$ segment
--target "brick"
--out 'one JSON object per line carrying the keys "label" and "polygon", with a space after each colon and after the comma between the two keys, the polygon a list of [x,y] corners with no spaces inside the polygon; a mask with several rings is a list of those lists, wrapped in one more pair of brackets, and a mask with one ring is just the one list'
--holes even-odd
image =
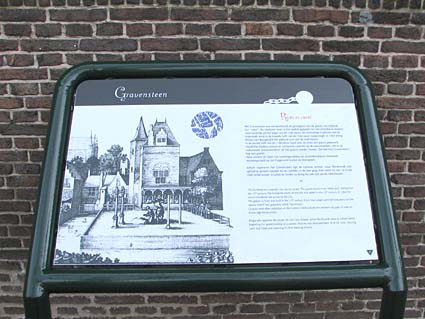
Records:
{"label": "brick", "polygon": [[356,38],[363,37],[364,35],[364,29],[363,27],[349,26],[342,26],[339,28],[338,35],[340,36],[350,38]]}
{"label": "brick", "polygon": [[169,306],[171,307],[161,307],[160,310],[161,314],[166,314],[170,315],[177,314],[181,314],[182,312],[182,308],[180,307],[173,307]]}
{"label": "brick", "polygon": [[[12,139],[10,138],[1,138],[0,136],[0,149],[5,148],[12,148]],[[6,112],[4,113],[8,114],[10,113]]]}
{"label": "brick", "polygon": [[19,44],[17,40],[8,40],[0,39],[0,46],[3,52],[4,51],[14,51],[18,49],[18,44]]}
{"label": "brick", "polygon": [[425,71],[409,71],[408,74],[408,79],[409,81],[420,82],[425,82]]}
{"label": "brick", "polygon": [[[210,312],[210,308],[207,306],[201,305],[203,306],[189,306],[187,309],[188,314],[191,315],[204,315],[209,313]],[[136,307],[136,311],[137,313],[137,309]]]}
{"label": "brick", "polygon": [[232,10],[231,15],[231,19],[235,21],[285,21],[289,20],[289,9],[262,9],[258,8],[254,9],[238,9],[240,8]]}
{"label": "brick", "polygon": [[[340,55],[334,55],[333,57],[333,61],[338,62],[342,62],[350,64],[354,66],[359,66],[361,62],[360,60],[360,56],[358,55],[342,54],[338,54]],[[376,95],[376,92],[375,93]]]}
{"label": "brick", "polygon": [[301,56],[300,55],[292,54],[274,54],[274,60],[279,61],[277,60],[290,61],[299,61],[301,60]]}
{"label": "brick", "polygon": [[405,53],[413,53],[422,54],[425,50],[425,43],[423,42],[418,42],[398,41],[386,41],[382,43],[381,51],[384,52]]}
{"label": "brick", "polygon": [[412,9],[420,9],[421,5],[421,1],[419,0],[410,0],[409,7]]}
{"label": "brick", "polygon": [[419,123],[405,124],[403,123],[399,125],[399,129],[398,129],[401,134],[425,134],[425,123]]}
{"label": "brick", "polygon": [[412,13],[411,21],[413,24],[420,25],[424,25],[425,23],[425,13],[413,12],[415,13]]}
{"label": "brick", "polygon": [[37,59],[39,66],[55,66],[60,65],[63,63],[62,58],[63,60],[62,54],[58,53],[50,53],[46,54],[39,54],[37,55]]}
{"label": "brick", "polygon": [[187,24],[185,28],[185,33],[191,35],[211,35],[212,33],[212,26],[209,24]]}
{"label": "brick", "polygon": [[168,36],[182,34],[183,32],[183,24],[179,23],[166,23],[162,24],[157,24],[156,27],[156,34],[160,36]]}
{"label": "brick", "polygon": [[[86,62],[90,62],[94,60],[93,54],[67,54],[66,57],[66,63],[72,65],[80,64],[81,63]],[[49,86],[49,90],[47,91],[42,91],[43,94],[51,94],[52,91],[50,90],[55,87],[53,86]]]}
{"label": "brick", "polygon": [[348,22],[349,16],[348,11],[340,11],[320,9],[293,9],[293,16],[295,21],[306,22],[321,22],[328,21],[337,24],[343,24]]}
{"label": "brick", "polygon": [[399,68],[414,68],[418,66],[418,57],[413,55],[397,55],[392,57],[392,61],[391,65],[394,67]]}
{"label": "brick", "polygon": [[421,162],[410,162],[408,165],[408,171],[414,173],[425,173],[425,163]]}
{"label": "brick", "polygon": [[144,306],[140,307],[136,307],[135,309],[135,312],[138,314],[151,315],[156,314],[158,311],[156,307],[150,306]]}
{"label": "brick", "polygon": [[27,163],[25,164],[15,164],[15,173],[20,174],[26,175],[30,174],[34,175],[35,174],[40,174],[41,169],[40,165],[36,164],[31,164]]}
{"label": "brick", "polygon": [[[107,13],[106,9],[98,9],[87,8],[83,9],[70,9],[66,10],[62,9],[50,9],[50,19],[53,21],[67,21],[71,22],[82,21],[87,21],[91,22],[98,21],[104,21],[107,17]],[[111,14],[112,16],[112,11]]]}
{"label": "brick", "polygon": [[211,60],[211,55],[207,53],[184,53],[183,56],[183,60],[187,60],[192,61],[190,60],[202,61],[206,61]]}
{"label": "brick", "polygon": [[[393,12],[379,11],[375,11],[377,12],[373,12],[372,17],[374,23],[379,24],[401,25],[405,25],[409,23],[409,20],[410,14],[405,12]],[[359,22],[357,21],[355,20],[355,22]]]}
{"label": "brick", "polygon": [[367,31],[368,36],[371,38],[376,38],[380,39],[391,38],[392,36],[392,30],[391,28],[379,27],[369,27]]}
{"label": "brick", "polygon": [[123,59],[121,55],[117,54],[116,55],[112,54],[96,54],[96,60],[99,61],[122,61]]}
{"label": "brick", "polygon": [[303,25],[299,24],[282,23],[277,25],[277,34],[280,35],[284,35],[301,36],[303,33]]}
{"label": "brick", "polygon": [[405,97],[401,98],[393,97],[381,97],[377,99],[379,107],[389,109],[408,109],[425,108],[425,99],[423,98],[417,98]]}
{"label": "brick", "polygon": [[[30,211],[31,207],[29,203],[25,201],[26,202],[10,201],[0,201],[0,212],[19,212],[23,211],[26,212]],[[8,229],[11,230],[11,228]]]}
{"label": "brick", "polygon": [[[7,239],[2,239],[0,242],[0,248],[20,248],[22,247],[20,239],[16,239],[6,238]],[[1,301],[1,296],[0,298],[0,303]],[[0,216],[1,218],[1,214]]]}
{"label": "brick", "polygon": [[[3,200],[9,200],[14,199],[14,190],[10,189],[0,189],[0,198]],[[1,217],[1,220],[3,220],[3,217]]]}
{"label": "brick", "polygon": [[409,174],[395,174],[391,176],[391,181],[396,184],[405,185],[412,185],[423,186],[425,183],[425,174],[415,174],[417,175]]}
{"label": "brick", "polygon": [[128,61],[147,61],[151,60],[151,54],[147,53],[136,53],[134,54],[128,54],[125,56],[125,60]]}
{"label": "brick", "polygon": [[319,42],[314,40],[304,39],[263,39],[263,50],[275,50],[296,51],[319,51]]}
{"label": "brick", "polygon": [[199,47],[196,39],[188,38],[163,38],[159,39],[153,38],[148,38],[140,41],[141,43],[141,49],[147,51],[180,51],[195,50]]}
{"label": "brick", "polygon": [[104,315],[106,314],[106,310],[102,307],[90,306],[86,306],[82,307],[82,312],[86,313],[90,315]]}
{"label": "brick", "polygon": [[[0,111],[0,122],[6,123],[10,122],[10,112],[4,111]],[[0,137],[0,148],[9,148],[5,142],[9,139],[1,139]]]}
{"label": "brick", "polygon": [[407,137],[395,136],[386,136],[388,137],[384,137],[384,141],[385,147],[392,148],[403,148],[407,147],[408,143],[408,139]]}
{"label": "brick", "polygon": [[0,104],[3,109],[15,109],[22,108],[23,106],[23,102],[22,98],[6,97],[0,97]]}
{"label": "brick", "polygon": [[270,54],[264,53],[246,53],[245,55],[245,59],[248,60],[265,61],[271,60]]}
{"label": "brick", "polygon": [[[38,191],[35,187],[34,189],[27,188],[23,189],[16,189],[16,198],[20,200],[36,200],[38,195]],[[33,224],[32,220],[31,222],[27,222],[27,224]],[[28,217],[32,219],[32,216]],[[22,223],[25,224],[25,222]]]}
{"label": "brick", "polygon": [[7,56],[6,57],[6,64],[12,67],[21,67],[34,65],[34,58],[32,55],[26,54],[15,54]]}
{"label": "brick", "polygon": [[350,300],[354,299],[354,292],[350,291],[307,291],[305,295],[305,301],[308,302],[328,301],[331,300]]}
{"label": "brick", "polygon": [[392,110],[388,111],[384,119],[387,121],[399,122],[404,121],[411,121],[412,119],[412,111],[400,110]]}
{"label": "brick", "polygon": [[411,138],[410,136],[410,141],[409,146],[413,148],[425,148],[425,138],[421,137],[412,136]]}
{"label": "brick", "polygon": [[237,53],[216,53],[214,54],[215,60],[240,60],[242,59],[242,55]]}
{"label": "brick", "polygon": [[42,38],[55,37],[61,35],[62,32],[60,24],[56,24],[48,23],[46,24],[40,24],[35,26],[35,32],[38,38],[39,37],[44,37]]}
{"label": "brick", "polygon": [[413,92],[413,85],[411,84],[393,84],[393,83],[388,85],[388,93],[392,94],[401,95],[411,95]]}
{"label": "brick", "polygon": [[59,80],[59,78],[69,69],[65,68],[50,68],[49,71],[49,75],[51,80]]}
{"label": "brick", "polygon": [[241,304],[240,307],[240,313],[260,313],[264,312],[264,306],[260,304]]}
{"label": "brick", "polygon": [[403,70],[397,70],[375,69],[367,69],[369,70],[364,70],[364,72],[367,76],[369,80],[373,81],[382,82],[403,82],[406,80],[407,72]]}
{"label": "brick", "polygon": [[269,35],[273,35],[273,29],[271,24],[261,23],[248,23],[246,24],[245,25],[245,31],[246,35],[265,35],[265,36]]}
{"label": "brick", "polygon": [[137,41],[132,39],[117,38],[119,39],[82,39],[80,42],[80,49],[84,51],[133,51],[137,50]]}
{"label": "brick", "polygon": [[2,27],[4,28],[4,33],[8,36],[28,37],[31,36],[32,30],[31,31],[31,26],[28,24],[6,24]]}
{"label": "brick", "polygon": [[93,30],[91,25],[87,24],[69,24],[65,26],[65,31],[67,36],[70,37],[89,37],[93,35]]}
{"label": "brick", "polygon": [[[209,9],[205,8],[199,9],[174,8],[173,8],[171,10],[171,19],[173,20],[192,21],[196,21],[227,20],[228,15],[227,10],[219,9]],[[166,13],[165,19],[168,18]]]}
{"label": "brick", "polygon": [[[52,304],[65,304],[65,305],[69,304],[78,305],[85,304],[89,304],[90,302],[90,298],[85,296],[63,296],[55,295],[57,296],[52,296],[51,299]],[[98,297],[95,297],[95,301],[96,299]]]}
{"label": "brick", "polygon": [[168,61],[181,60],[181,57],[179,53],[155,53],[154,55],[154,59],[160,61]]}
{"label": "brick", "polygon": [[225,38],[221,39],[201,39],[201,49],[207,51],[230,50],[256,50],[260,48],[260,41],[257,39],[244,39],[242,40],[238,39]]}
{"label": "brick", "polygon": [[414,120],[417,122],[424,122],[425,120],[425,111],[415,111],[414,116]]}
{"label": "brick", "polygon": [[10,87],[11,94],[16,95],[33,95],[38,94],[39,90],[38,89],[38,84],[36,83],[12,83],[11,82]]}
{"label": "brick", "polygon": [[9,261],[5,260],[7,261],[0,261],[0,270],[2,270],[18,272],[22,271],[21,263],[13,261]]}
{"label": "brick", "polygon": [[323,42],[323,51],[344,52],[378,52],[379,42],[375,41],[363,41],[359,40],[345,41],[332,40]]}
{"label": "brick", "polygon": [[193,304],[197,303],[198,299],[196,296],[184,295],[167,295],[169,296],[161,295],[149,295],[148,298],[147,302],[151,304],[160,303],[164,303],[169,304],[167,303],[184,304]]}
{"label": "brick", "polygon": [[330,37],[334,36],[335,32],[335,28],[333,26],[327,25],[310,25],[308,26],[307,27],[307,33],[309,36],[318,37]]}
{"label": "brick", "polygon": [[131,309],[128,307],[112,307],[110,308],[110,312],[112,315],[116,315],[129,314],[131,313]]}
{"label": "brick", "polygon": [[74,51],[78,49],[78,42],[73,40],[65,40],[47,39],[45,40],[22,40],[21,43],[22,49],[29,52],[46,51]]}
{"label": "brick", "polygon": [[304,61],[330,61],[330,56],[328,55],[317,54],[313,54],[309,55],[310,54],[305,54],[303,58]]}
{"label": "brick", "polygon": [[388,160],[416,160],[420,159],[420,151],[416,150],[395,149],[394,149],[387,149],[386,151],[386,155]]}
{"label": "brick", "polygon": [[40,162],[42,161],[44,156],[44,152],[42,151],[33,151],[29,152],[30,157],[30,161],[33,162]]}
{"label": "brick", "polygon": [[241,35],[241,26],[240,24],[220,23],[215,26],[215,34],[221,36],[234,36]]}
{"label": "brick", "polygon": [[237,293],[223,293],[221,294],[207,294],[201,295],[201,303],[204,304],[211,304],[226,303],[228,304],[247,303],[251,301],[251,295],[249,294]]}
{"label": "brick", "polygon": [[221,314],[221,315],[225,314],[229,314],[235,312],[236,310],[236,306],[233,304],[224,304],[226,305],[221,305],[213,306],[212,308],[212,312],[216,314]]}
{"label": "brick", "polygon": [[153,31],[152,24],[142,23],[136,23],[134,24],[127,24],[126,27],[127,35],[131,37],[140,36],[152,35],[153,33]]}
{"label": "brick", "polygon": [[57,313],[60,315],[78,315],[78,313],[77,309],[70,307],[58,307],[57,309]]}
{"label": "brick", "polygon": [[110,8],[110,19],[113,20],[139,21],[144,20],[168,20],[168,10],[165,8]]}
{"label": "brick", "polygon": [[420,27],[398,27],[395,32],[395,36],[400,38],[409,39],[419,39],[421,38],[422,30]]}
{"label": "brick", "polygon": [[[13,214],[9,214],[1,213],[0,216],[0,220],[3,225],[14,225],[19,224],[19,219],[17,215]],[[1,200],[0,203],[2,202]],[[9,202],[4,202],[7,203]],[[3,201],[3,198],[2,199]]]}
{"label": "brick", "polygon": [[123,35],[123,25],[119,23],[104,23],[96,25],[96,35],[105,36],[118,36]]}
{"label": "brick", "polygon": [[25,107],[28,108],[42,108],[49,109],[51,105],[52,99],[49,95],[49,97],[45,97],[39,96],[41,97],[26,97],[25,100]]}
{"label": "brick", "polygon": [[46,20],[46,14],[45,10],[31,8],[33,9],[1,9],[0,12],[0,21],[9,21],[32,22],[42,22]]}
{"label": "brick", "polygon": [[99,296],[95,296],[94,300],[96,304],[110,304],[114,305],[119,304],[142,304],[145,302],[145,298],[143,296],[135,295],[110,296],[104,295],[100,296],[99,294]]}
{"label": "brick", "polygon": [[5,163],[1,163],[0,161],[0,175],[8,175],[13,173],[13,166],[11,164]]}
{"label": "brick", "polygon": [[366,55],[365,57],[364,55],[364,60],[363,65],[368,68],[384,68],[388,67],[389,63],[389,58],[385,56],[377,55]]}

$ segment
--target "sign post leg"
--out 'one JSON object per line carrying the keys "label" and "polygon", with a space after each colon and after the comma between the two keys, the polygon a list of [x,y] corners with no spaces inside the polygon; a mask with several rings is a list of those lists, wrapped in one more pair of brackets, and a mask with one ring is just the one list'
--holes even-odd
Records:
{"label": "sign post leg", "polygon": [[45,293],[41,295],[36,297],[24,297],[25,313],[25,319],[52,319],[50,304],[49,295]]}
{"label": "sign post leg", "polygon": [[381,304],[380,315],[379,319],[403,319],[404,317],[405,306],[407,297],[407,290],[401,291],[392,291],[386,288],[384,288],[383,295]]}

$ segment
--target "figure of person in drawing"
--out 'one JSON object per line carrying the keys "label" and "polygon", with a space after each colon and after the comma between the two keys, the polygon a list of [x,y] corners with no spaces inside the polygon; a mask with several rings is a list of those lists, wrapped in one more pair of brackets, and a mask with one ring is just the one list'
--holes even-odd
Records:
{"label": "figure of person in drawing", "polygon": [[160,199],[156,202],[155,217],[156,223],[160,224],[161,223],[163,222],[164,216],[164,208],[162,204]]}
{"label": "figure of person in drawing", "polygon": [[153,224],[155,220],[155,213],[148,205],[146,208],[146,212],[141,219],[144,219],[146,225],[147,224]]}

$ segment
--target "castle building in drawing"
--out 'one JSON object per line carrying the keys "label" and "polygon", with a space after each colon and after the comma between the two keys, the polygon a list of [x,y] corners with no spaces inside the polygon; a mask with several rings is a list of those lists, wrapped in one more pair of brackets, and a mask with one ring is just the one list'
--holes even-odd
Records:
{"label": "castle building in drawing", "polygon": [[166,201],[170,198],[172,204],[181,201],[185,203],[204,203],[211,209],[223,210],[222,173],[215,163],[207,147],[200,152],[191,156],[180,156],[180,145],[166,121],[155,121],[146,132],[145,125],[141,116],[134,138],[130,141],[130,157],[129,188],[128,193],[129,201],[139,207],[159,199]]}

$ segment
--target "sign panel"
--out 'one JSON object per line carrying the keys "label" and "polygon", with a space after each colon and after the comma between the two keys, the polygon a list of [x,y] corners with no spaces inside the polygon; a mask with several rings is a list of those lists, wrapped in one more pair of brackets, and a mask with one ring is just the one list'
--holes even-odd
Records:
{"label": "sign panel", "polygon": [[87,80],[81,83],[76,91],[69,136],[55,239],[54,266],[107,265],[268,264],[334,262],[373,262],[379,260],[361,132],[353,90],[349,82],[340,78],[203,78]]}

